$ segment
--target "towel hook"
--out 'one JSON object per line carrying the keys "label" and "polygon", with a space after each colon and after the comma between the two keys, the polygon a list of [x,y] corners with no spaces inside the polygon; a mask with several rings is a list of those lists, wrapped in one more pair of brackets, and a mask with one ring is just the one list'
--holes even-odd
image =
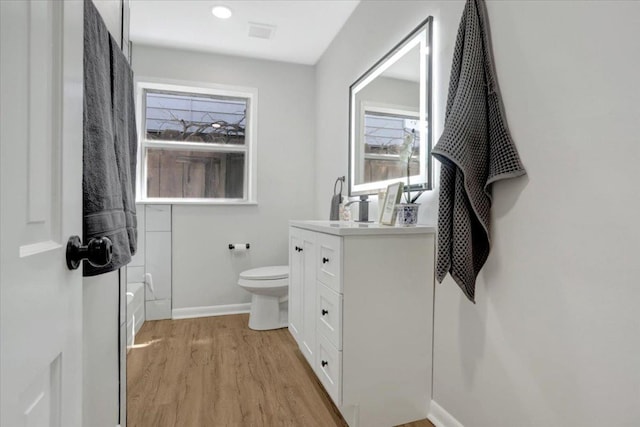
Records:
{"label": "towel hook", "polygon": [[[334,195],[341,194],[342,194],[343,188],[343,184],[345,181],[345,176],[342,176],[337,178],[334,184],[334,188],[333,191]],[[336,193],[336,188],[339,181],[340,183],[340,192],[338,193]]]}

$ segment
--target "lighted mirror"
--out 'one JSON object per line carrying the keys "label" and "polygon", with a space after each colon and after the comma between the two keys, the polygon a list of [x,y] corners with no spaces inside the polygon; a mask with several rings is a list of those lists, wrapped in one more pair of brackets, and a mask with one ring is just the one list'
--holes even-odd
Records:
{"label": "lighted mirror", "polygon": [[[407,185],[407,166],[409,170],[409,184],[413,190],[432,189],[430,149],[431,151],[431,62],[432,17],[429,17],[359,78],[350,88],[349,189],[349,195],[373,194],[393,183],[402,181]],[[408,166],[400,154],[403,148],[408,148],[411,154]]]}

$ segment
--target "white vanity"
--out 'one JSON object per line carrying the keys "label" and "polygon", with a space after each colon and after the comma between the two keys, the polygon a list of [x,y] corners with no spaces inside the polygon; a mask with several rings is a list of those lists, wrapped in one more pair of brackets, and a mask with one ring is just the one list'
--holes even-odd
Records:
{"label": "white vanity", "polygon": [[290,279],[289,288],[289,329],[310,365],[350,426],[387,427],[426,418],[431,398],[435,227],[422,226],[402,228],[370,224],[324,221],[290,221],[289,250]]}

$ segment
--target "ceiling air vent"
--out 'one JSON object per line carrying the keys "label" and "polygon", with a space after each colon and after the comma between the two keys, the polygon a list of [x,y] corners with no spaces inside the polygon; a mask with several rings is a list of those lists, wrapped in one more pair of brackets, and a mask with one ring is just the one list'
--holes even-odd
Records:
{"label": "ceiling air vent", "polygon": [[249,34],[248,32],[249,37],[264,39],[271,39],[275,31],[276,27],[272,25],[256,23],[251,23],[250,21],[249,26]]}

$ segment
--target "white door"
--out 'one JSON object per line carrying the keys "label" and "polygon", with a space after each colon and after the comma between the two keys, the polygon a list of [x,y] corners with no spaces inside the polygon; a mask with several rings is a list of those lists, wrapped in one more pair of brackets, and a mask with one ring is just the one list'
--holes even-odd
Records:
{"label": "white door", "polygon": [[8,427],[29,426],[80,426],[82,406],[82,284],[81,269],[68,271],[65,261],[65,248],[69,235],[82,235],[82,187],[83,1],[26,0],[22,1],[0,1],[0,207],[0,300],[0,425]]}

